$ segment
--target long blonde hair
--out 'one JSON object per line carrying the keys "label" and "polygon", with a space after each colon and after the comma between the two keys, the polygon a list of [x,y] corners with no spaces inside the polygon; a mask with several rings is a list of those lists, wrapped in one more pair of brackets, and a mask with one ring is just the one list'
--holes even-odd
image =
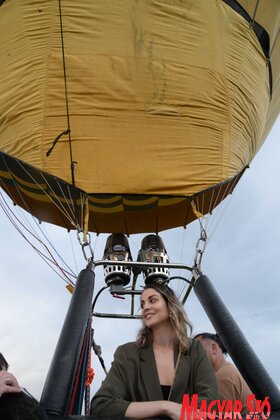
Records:
{"label": "long blonde hair", "polygon": [[[174,329],[179,346],[179,350],[184,353],[189,349],[191,342],[190,336],[192,332],[192,325],[185,311],[183,306],[176,296],[172,289],[165,285],[155,284],[146,285],[143,291],[147,289],[151,288],[155,290],[160,293],[166,303],[170,321]],[[142,326],[138,333],[136,343],[139,348],[142,348],[149,344],[153,339],[152,334],[152,330],[145,325],[142,320]]]}

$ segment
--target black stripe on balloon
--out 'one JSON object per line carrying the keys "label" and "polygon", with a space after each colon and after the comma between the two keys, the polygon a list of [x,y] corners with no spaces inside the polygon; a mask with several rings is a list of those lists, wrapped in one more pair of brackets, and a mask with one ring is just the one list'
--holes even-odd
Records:
{"label": "black stripe on balloon", "polygon": [[259,41],[261,47],[267,60],[268,69],[269,75],[270,95],[272,95],[273,89],[272,70],[270,60],[270,38],[268,32],[250,16],[244,8],[235,0],[223,0],[225,3],[240,15],[250,24],[254,31]]}

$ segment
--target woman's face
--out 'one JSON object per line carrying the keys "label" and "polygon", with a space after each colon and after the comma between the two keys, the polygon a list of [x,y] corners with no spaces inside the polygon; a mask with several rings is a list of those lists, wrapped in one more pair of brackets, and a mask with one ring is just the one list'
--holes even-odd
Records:
{"label": "woman's face", "polygon": [[165,300],[159,292],[152,288],[148,288],[143,291],[141,299],[142,317],[145,324],[148,328],[153,328],[163,323],[170,322],[168,313],[168,309]]}

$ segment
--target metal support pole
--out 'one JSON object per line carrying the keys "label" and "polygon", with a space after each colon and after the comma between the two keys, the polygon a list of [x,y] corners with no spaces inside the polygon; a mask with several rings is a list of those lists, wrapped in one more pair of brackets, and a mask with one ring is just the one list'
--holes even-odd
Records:
{"label": "metal support pole", "polygon": [[93,295],[95,275],[93,271],[89,269],[85,269],[80,272],[77,280],[74,291],[62,329],[56,348],[42,393],[41,402],[47,413],[55,415],[66,415],[66,413],[78,363],[79,355],[80,357],[85,332],[89,317]]}
{"label": "metal support pole", "polygon": [[217,332],[237,367],[248,384],[250,388],[255,395],[256,399],[263,400],[267,395],[273,411],[278,411],[280,408],[280,391],[273,381],[256,355],[235,321],[231,315],[208,278],[204,275],[200,275],[197,279],[194,286],[194,291],[207,314],[216,331]]}

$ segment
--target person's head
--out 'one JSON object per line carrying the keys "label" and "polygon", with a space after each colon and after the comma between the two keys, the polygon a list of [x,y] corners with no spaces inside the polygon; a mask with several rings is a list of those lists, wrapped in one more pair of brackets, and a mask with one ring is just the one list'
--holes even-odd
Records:
{"label": "person's head", "polygon": [[222,363],[224,362],[225,358],[224,356],[228,353],[220,338],[217,334],[214,334],[205,332],[203,333],[197,334],[194,338],[201,343],[204,348],[211,363],[215,371],[218,370]]}
{"label": "person's head", "polygon": [[2,354],[1,352],[0,354],[0,371],[3,370],[8,370],[9,366],[8,363]]}
{"label": "person's head", "polygon": [[165,285],[155,284],[150,284],[145,287],[141,295],[141,299],[142,319],[143,325],[139,332],[137,339],[137,343],[139,347],[143,347],[153,340],[153,332],[159,325],[168,327],[171,326],[175,334],[176,340],[179,344],[179,348],[183,352],[188,350],[190,343],[189,334],[191,334],[192,326],[182,305],[171,288]]}

